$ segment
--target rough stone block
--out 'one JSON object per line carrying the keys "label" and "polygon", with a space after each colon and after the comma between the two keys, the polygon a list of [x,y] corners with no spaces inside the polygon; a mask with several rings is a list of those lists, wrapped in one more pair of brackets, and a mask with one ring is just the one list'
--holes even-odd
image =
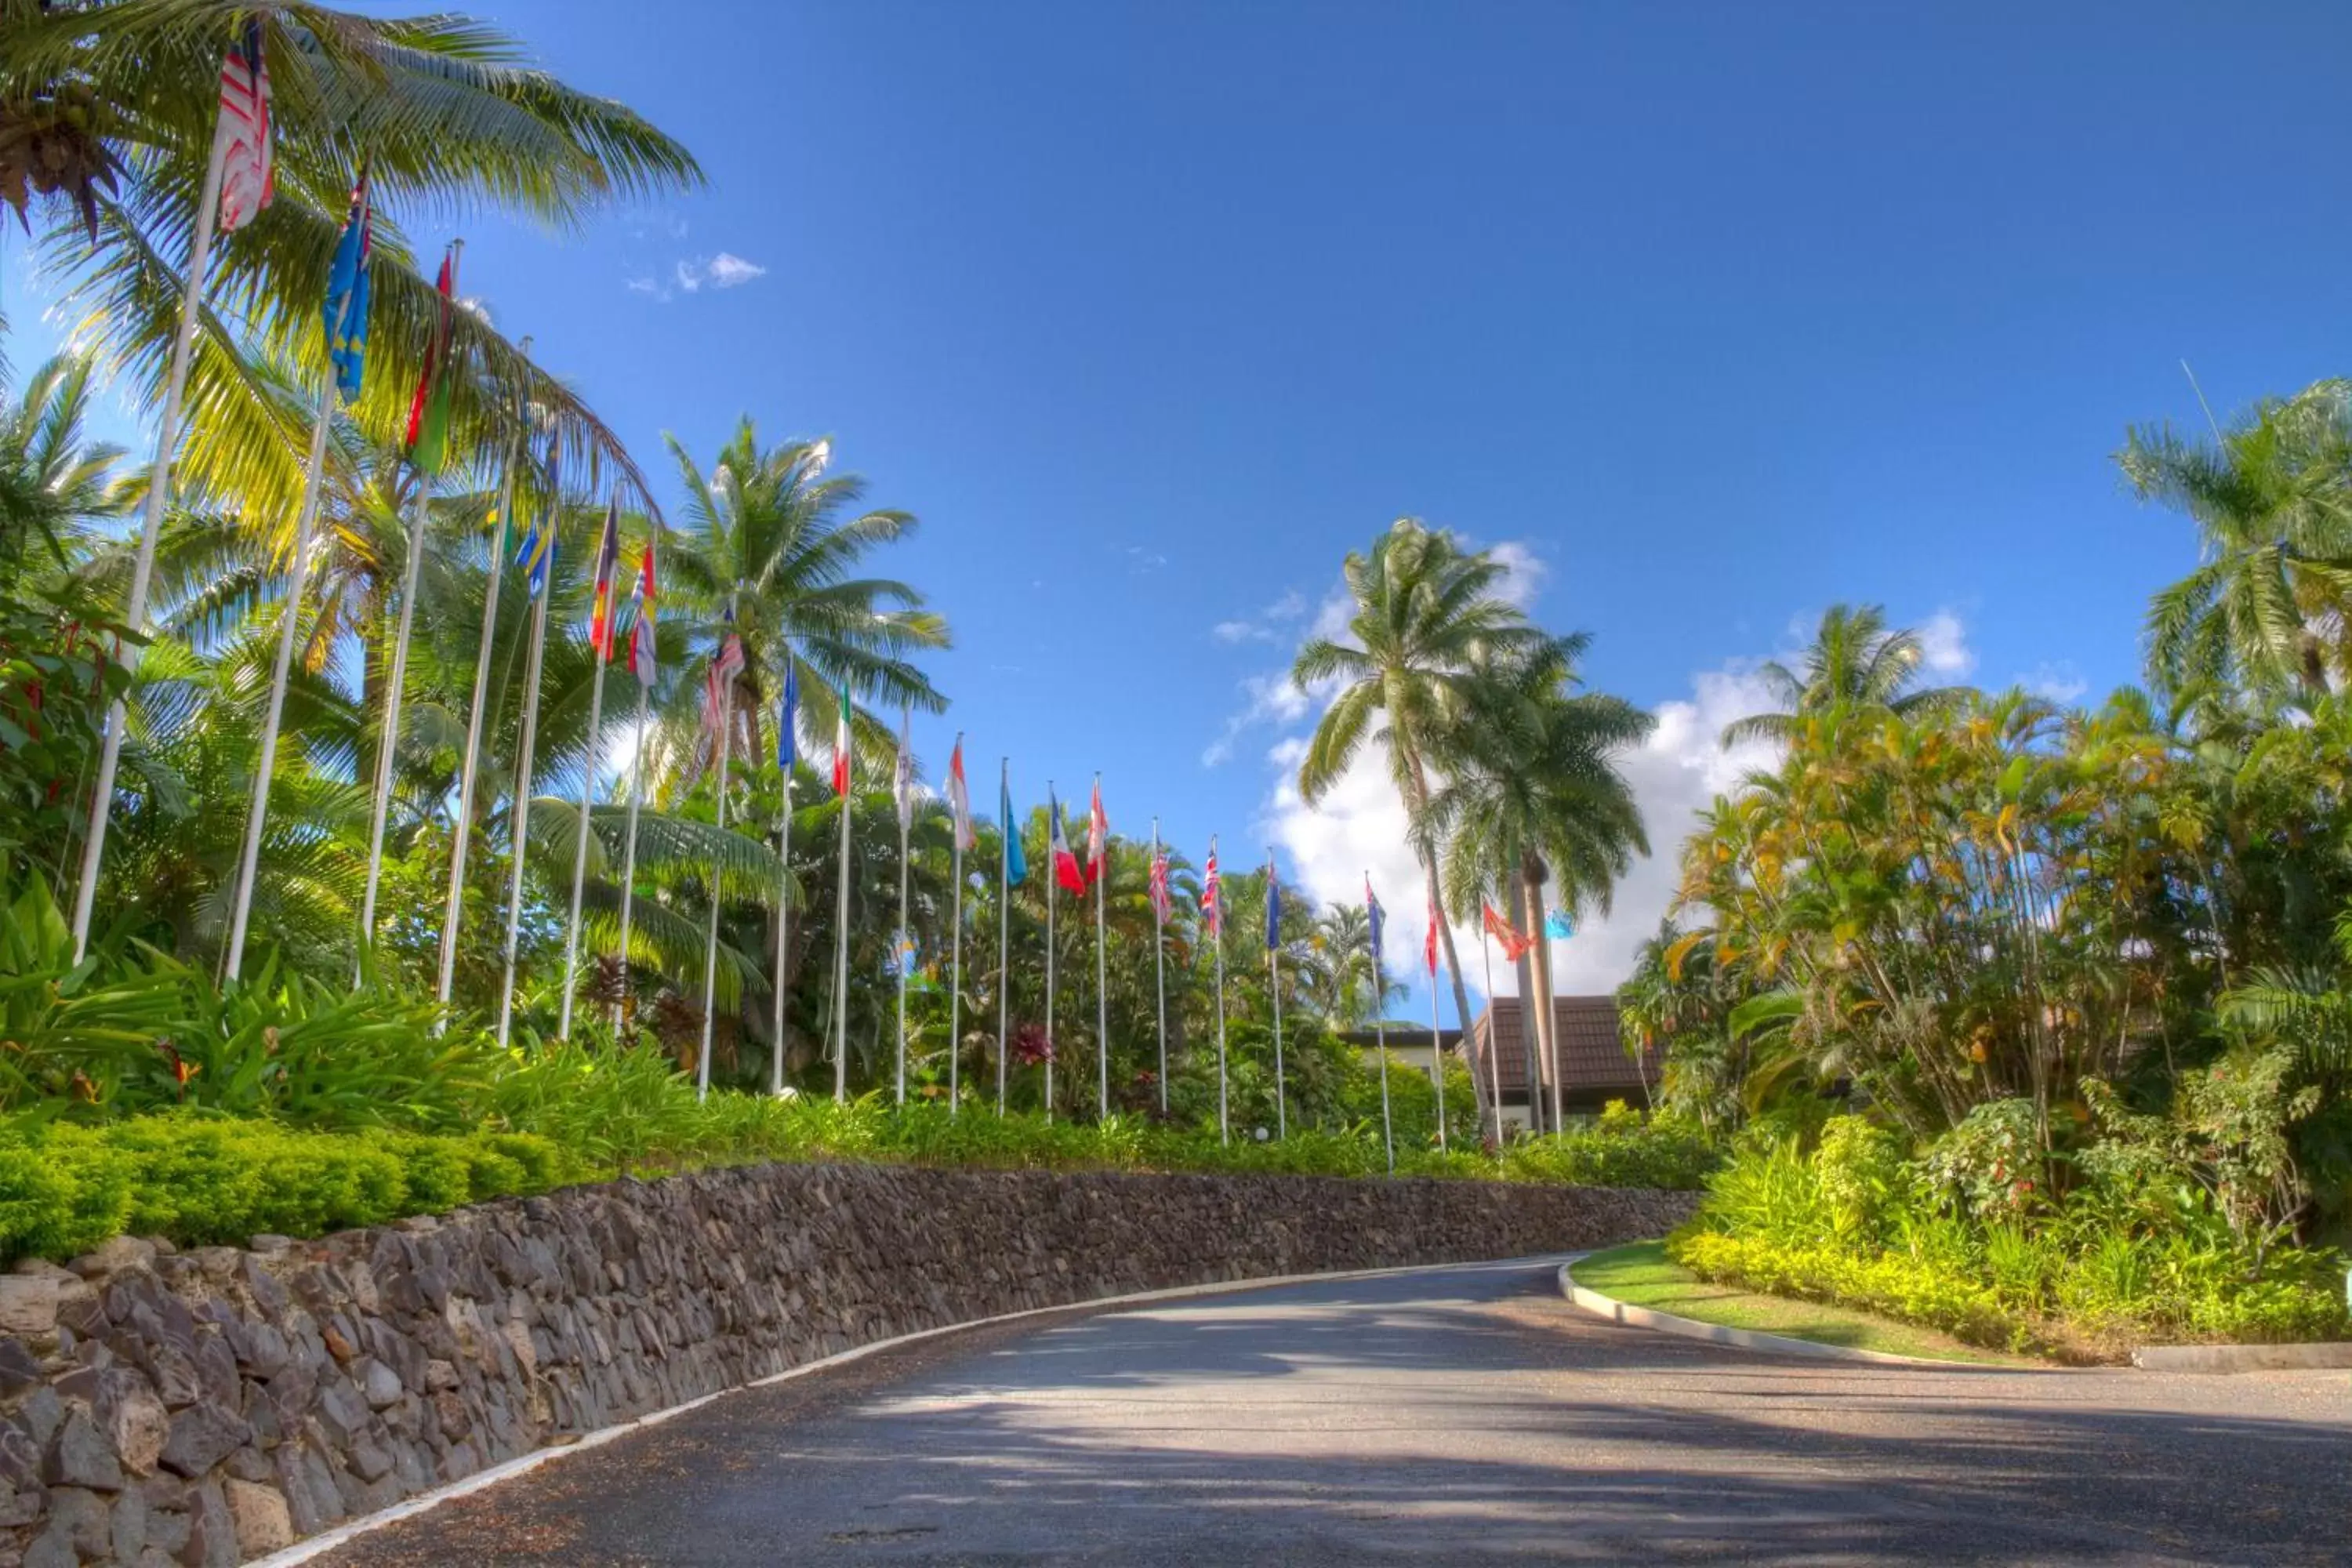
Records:
{"label": "rough stone block", "polygon": [[43,1463],[42,1479],[51,1488],[82,1489],[109,1492],[120,1490],[124,1481],[123,1470],[116,1455],[86,1410],[77,1407],[68,1414],[53,1439]]}
{"label": "rough stone block", "polygon": [[273,1486],[233,1479],[226,1483],[224,1490],[238,1548],[247,1558],[260,1555],[289,1546],[296,1538],[287,1499]]}

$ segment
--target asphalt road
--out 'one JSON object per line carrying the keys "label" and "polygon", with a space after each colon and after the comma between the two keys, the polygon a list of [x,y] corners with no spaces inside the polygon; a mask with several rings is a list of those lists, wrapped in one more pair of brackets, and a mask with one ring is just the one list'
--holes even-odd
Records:
{"label": "asphalt road", "polygon": [[339,1568],[424,1564],[1109,1564],[1454,1563],[1484,1559],[1776,1563],[2352,1563],[2352,1373],[1947,1373],[1842,1365],[1727,1351],[1588,1319],[1558,1300],[1549,1262],[1524,1260],[1268,1289],[979,1331],[715,1404],[358,1540],[321,1560]]}

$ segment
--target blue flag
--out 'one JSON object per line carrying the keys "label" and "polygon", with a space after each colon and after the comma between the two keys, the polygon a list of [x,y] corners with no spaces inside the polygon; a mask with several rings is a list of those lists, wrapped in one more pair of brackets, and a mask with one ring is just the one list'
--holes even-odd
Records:
{"label": "blue flag", "polygon": [[1276,867],[1270,858],[1266,875],[1265,922],[1265,946],[1270,952],[1280,947],[1279,931],[1281,900]]}
{"label": "blue flag", "polygon": [[333,256],[323,309],[324,340],[338,393],[344,405],[354,403],[361,394],[368,325],[370,287],[368,265],[372,243],[372,222],[365,171],[352,196],[350,214]]}
{"label": "blue flag", "polygon": [[778,763],[780,771],[789,776],[795,760],[797,713],[799,700],[796,660],[788,652],[778,732]]}
{"label": "blue flag", "polygon": [[1546,938],[1566,940],[1574,935],[1571,921],[1565,911],[1553,910],[1547,912],[1544,928]]}
{"label": "blue flag", "polygon": [[1020,886],[1026,876],[1025,857],[1021,839],[1021,834],[1009,793],[1009,783],[1001,785],[1001,802],[1000,817],[1003,844],[1004,880],[1008,886]]}

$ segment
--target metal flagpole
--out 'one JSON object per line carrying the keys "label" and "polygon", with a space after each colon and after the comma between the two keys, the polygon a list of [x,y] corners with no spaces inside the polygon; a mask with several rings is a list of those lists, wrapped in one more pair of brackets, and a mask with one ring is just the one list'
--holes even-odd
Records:
{"label": "metal flagpole", "polygon": [[1506,1128],[1499,1075],[1499,1045],[1496,1031],[1491,959],[1491,937],[1483,928],[1480,932],[1483,967],[1485,974],[1488,1027],[1487,1048],[1489,1073],[1489,1093],[1495,1118],[1495,1137],[1498,1149],[1505,1141]]}
{"label": "metal flagpole", "polygon": [[[840,790],[838,800],[841,820],[840,858],[837,878],[836,950],[832,1003],[834,1014],[835,1102],[846,1103],[846,1026],[847,956],[852,804],[854,786],[854,759],[845,760],[845,780],[850,787]],[[845,694],[842,698],[845,709],[848,700]]]}
{"label": "metal flagpole", "polygon": [[[1230,1144],[1227,1065],[1227,1049],[1223,939],[1224,921],[1223,892],[1221,887],[1217,891],[1214,906],[1214,926],[1212,938],[1215,959],[1215,992],[1218,1042],[1219,1121],[1221,1144]],[[1216,838],[1213,835],[1210,856],[1213,864],[1216,858]]]}
{"label": "metal flagpole", "polygon": [[[591,647],[593,668],[580,812],[575,840],[575,855],[567,932],[563,994],[560,1006],[559,1038],[567,1040],[577,986],[580,923],[592,809],[598,783],[603,692],[607,663],[604,651]],[[607,595],[617,592],[618,565],[617,554],[612,567],[614,581]]]}
{"label": "metal flagpole", "polygon": [[[134,632],[142,629],[160,525],[172,490],[171,476],[197,315],[201,302],[229,140],[216,130],[198,196],[180,321],[173,348],[138,551],[126,601],[124,624]],[[79,964],[86,953],[96,887],[103,853],[127,713],[124,700],[118,696],[110,704],[85,842],[72,922],[75,963]]]}
{"label": "metal flagpole", "polygon": [[[698,1100],[707,1100],[714,1026],[715,989],[719,918],[721,902],[719,868],[714,858],[710,870],[710,919],[707,942],[702,1032],[697,1068]],[[724,834],[731,742],[733,676],[731,672],[721,684],[719,730],[715,742],[719,752],[715,823],[718,832]]]}
{"label": "metal flagpole", "polygon": [[319,504],[325,449],[337,391],[331,368],[322,385],[314,417],[314,430],[298,514],[297,530],[287,595],[282,607],[278,646],[257,763],[253,795],[239,863],[230,936],[223,973],[230,981],[238,977],[245,943],[285,697],[311,550],[311,534]]}
{"label": "metal flagpole", "polygon": [[[1108,1005],[1107,995],[1107,933],[1105,910],[1108,876],[1109,845],[1106,828],[1100,861],[1094,868],[1097,877],[1097,995],[1098,1121],[1110,1116],[1108,1091]],[[1094,800],[1099,803],[1099,772],[1095,776]]]}
{"label": "metal flagpole", "polygon": [[[960,1030],[961,995],[962,974],[961,910],[963,887],[964,821],[969,816],[968,786],[959,784],[961,815],[951,824],[953,890],[951,918],[951,960],[950,1026],[949,1041],[950,1112],[951,1120],[959,1114],[961,1037]],[[960,760],[962,732],[956,736],[954,754]]]}
{"label": "metal flagpole", "polygon": [[[1273,939],[1276,936],[1276,916],[1270,914],[1268,936],[1269,992],[1272,1007],[1276,1087],[1277,1138],[1286,1138],[1286,1101],[1279,986],[1279,949]],[[1278,900],[1276,879],[1276,873],[1273,852],[1269,849],[1268,876],[1268,898],[1271,906]]]}
{"label": "metal flagpole", "polygon": [[1009,790],[1009,759],[1001,759],[1000,800],[1005,806],[1005,821],[1001,824],[1000,859],[1000,963],[998,985],[999,1004],[997,1111],[1001,1120],[1006,1112],[1009,1053],[1009,1002],[1010,982],[1009,959],[1009,872],[1013,837],[1020,829],[1011,819]]}
{"label": "metal flagpole", "polygon": [[912,809],[912,766],[909,745],[910,706],[902,706],[902,721],[896,775],[897,812],[899,828],[899,893],[897,950],[894,954],[898,974],[896,1082],[896,1104],[902,1110],[906,1100],[907,1058],[907,1001],[910,964],[908,913],[909,886],[909,835]]}
{"label": "metal flagpole", "polygon": [[643,775],[650,688],[640,681],[623,874],[618,952],[622,981],[622,998],[615,1001],[613,1014],[615,1031],[621,1027],[625,1015],[625,1000],[630,991],[629,977],[636,833],[642,800]]}
{"label": "metal flagpole", "polygon": [[1050,778],[1048,782],[1049,821],[1048,857],[1055,862],[1049,867],[1046,881],[1048,921],[1045,957],[1045,1029],[1047,1047],[1043,1073],[1045,1115],[1050,1123],[1053,1110],[1055,981],[1055,915],[1060,868],[1054,848],[1062,837],[1058,802]]}
{"label": "metal flagpole", "polygon": [[[1151,900],[1155,924],[1155,977],[1157,993],[1159,1087],[1160,1110],[1164,1118],[1168,1112],[1167,1024],[1165,982],[1165,957],[1164,927],[1160,899],[1155,895]],[[1160,837],[1159,820],[1155,816],[1152,825],[1152,875],[1158,875],[1161,849]]]}
{"label": "metal flagpole", "polygon": [[1439,1005],[1433,970],[1431,974],[1433,1077],[1437,1097],[1438,1136],[1441,1153],[1445,1152],[1448,1147],[1442,1053],[1440,1043]]}
{"label": "metal flagpole", "polygon": [[[520,741],[519,774],[510,812],[512,855],[498,1041],[502,1049],[508,1045],[510,1032],[519,926],[533,767],[540,686],[549,601],[552,595],[555,540],[548,541],[526,662],[526,700]],[[544,524],[551,530],[556,524],[551,515]]]}
{"label": "metal flagpole", "polygon": [[1383,1131],[1388,1173],[1393,1176],[1395,1168],[1392,1120],[1389,1082],[1389,1058],[1385,1041],[1384,1013],[1385,986],[1379,927],[1380,915],[1370,912],[1373,905],[1369,874],[1367,870],[1366,886],[1371,926],[1371,954],[1373,969],[1373,1001],[1381,1086]]}
{"label": "metal flagpole", "polygon": [[402,589],[402,607],[385,688],[384,712],[374,786],[369,851],[361,923],[361,964],[374,940],[376,903],[381,876],[381,861],[394,775],[407,656],[411,639],[424,542],[433,489],[433,475],[418,471],[418,492]]}
{"label": "metal flagpole", "polygon": [[[450,878],[440,945],[436,995],[443,1004],[450,1001],[463,906],[463,893],[493,649],[513,500],[515,472],[524,448],[524,425],[520,421],[508,454],[496,515],[477,668],[470,705],[466,749],[462,760]],[[520,347],[527,358],[531,340],[526,337]]]}
{"label": "metal flagpole", "polygon": [[782,769],[780,835],[780,871],[777,909],[778,931],[775,973],[772,989],[774,1004],[772,1047],[771,1094],[780,1098],[783,1091],[785,1008],[785,979],[788,948],[790,868],[789,859],[793,810],[793,763],[786,763]]}

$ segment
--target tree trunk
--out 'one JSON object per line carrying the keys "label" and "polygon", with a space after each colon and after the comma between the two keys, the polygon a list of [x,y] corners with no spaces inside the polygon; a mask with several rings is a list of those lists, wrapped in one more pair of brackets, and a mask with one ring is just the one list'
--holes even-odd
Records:
{"label": "tree trunk", "polygon": [[[1422,857],[1426,876],[1428,895],[1433,910],[1438,914],[1438,931],[1457,1010],[1457,1021],[1467,1036],[1472,1016],[1463,971],[1449,921],[1444,918],[1439,862],[1433,845]],[[1416,816],[1425,808],[1428,797],[1427,773],[1417,753],[1408,753],[1412,796],[1406,804]],[[1499,1106],[1496,1110],[1498,1140],[1501,1130]]]}
{"label": "tree trunk", "polygon": [[1551,1040],[1545,1056],[1552,1131],[1562,1131],[1561,1097],[1561,1063],[1557,1046],[1557,1018],[1553,992],[1549,937],[1544,934],[1545,912],[1540,866],[1531,864],[1528,872],[1528,894],[1532,906],[1530,931],[1536,940],[1533,949],[1538,1005]]}
{"label": "tree trunk", "polygon": [[1532,1021],[1532,1028],[1522,1031],[1531,1037],[1532,1062],[1528,1080],[1530,1121],[1538,1130],[1556,1133],[1559,1131],[1556,1115],[1558,1060],[1553,1014],[1549,996],[1548,954],[1541,938],[1541,885],[1524,865],[1520,872],[1522,913],[1535,940],[1528,952],[1521,991],[1522,1017]]}

